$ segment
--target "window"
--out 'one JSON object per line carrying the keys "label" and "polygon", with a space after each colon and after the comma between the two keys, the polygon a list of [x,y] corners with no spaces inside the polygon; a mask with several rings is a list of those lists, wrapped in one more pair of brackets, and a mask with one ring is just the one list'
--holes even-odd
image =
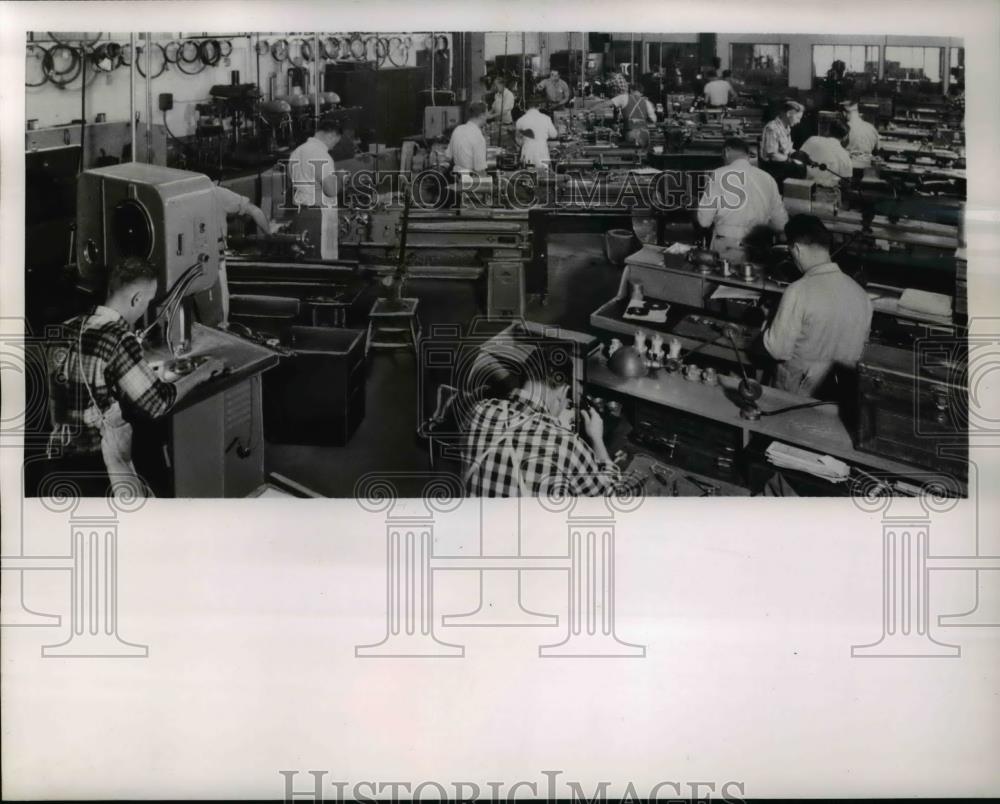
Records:
{"label": "window", "polygon": [[730,47],[730,66],[734,77],[746,83],[767,86],[788,86],[788,45],[776,44],[764,44],[732,43]]}
{"label": "window", "polygon": [[868,75],[874,78],[878,76],[879,64],[879,45],[813,45],[813,76],[820,78],[825,77],[835,61],[842,61],[846,68],[846,74],[857,75]]}
{"label": "window", "polygon": [[943,64],[943,48],[935,47],[886,46],[885,51],[885,79],[911,83],[928,82],[932,84],[940,84],[942,80]]}
{"label": "window", "polygon": [[647,62],[649,66],[649,70],[655,72],[661,65],[669,69],[676,67],[683,69],[688,68],[697,68],[699,51],[697,43],[682,43],[652,42],[647,44]]}

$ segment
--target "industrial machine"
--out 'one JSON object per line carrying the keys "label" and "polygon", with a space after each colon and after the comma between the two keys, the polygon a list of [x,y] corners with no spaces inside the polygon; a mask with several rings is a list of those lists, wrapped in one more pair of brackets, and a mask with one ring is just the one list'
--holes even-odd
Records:
{"label": "industrial machine", "polygon": [[83,172],[79,178],[77,194],[77,261],[81,277],[91,280],[103,280],[110,266],[130,256],[150,260],[159,270],[158,295],[175,306],[166,317],[164,336],[167,343],[177,344],[180,352],[189,346],[192,317],[191,299],[194,294],[213,289],[218,279],[221,231],[211,181],[204,175],[140,163],[127,163]]}
{"label": "industrial machine", "polygon": [[134,458],[139,471],[153,483],[158,495],[223,497],[250,495],[264,483],[260,373],[278,363],[278,355],[268,348],[237,337],[214,326],[223,321],[219,281],[221,224],[211,181],[205,175],[140,163],[128,163],[85,171],[78,179],[76,255],[80,277],[98,286],[106,280],[109,267],[130,256],[148,260],[158,271],[158,292],[142,331],[147,361],[164,377],[183,374],[210,355],[225,364],[225,374],[196,389],[176,406],[166,420],[137,425]]}

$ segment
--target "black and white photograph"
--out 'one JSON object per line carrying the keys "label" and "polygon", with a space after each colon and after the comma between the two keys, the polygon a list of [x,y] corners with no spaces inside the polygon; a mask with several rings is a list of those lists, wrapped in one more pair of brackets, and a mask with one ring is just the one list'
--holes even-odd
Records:
{"label": "black and white photograph", "polygon": [[[1000,204],[995,139],[1000,122],[997,2],[843,3],[649,3],[526,6],[444,2],[416,10],[397,3],[3,3],[2,371],[4,728],[4,798],[123,798],[741,800],[773,796],[996,795],[1000,543],[995,490],[1000,442]],[[83,724],[53,741],[33,707]]]}
{"label": "black and white photograph", "polygon": [[968,376],[966,255],[965,48],[961,37],[802,35],[779,37],[727,33],[375,32],[363,33],[30,33],[25,46],[25,305],[39,367],[32,392],[40,437],[25,457],[25,493],[39,495],[70,472],[87,473],[83,494],[124,483],[159,497],[236,497],[265,493],[350,497],[366,471],[451,471],[472,496],[536,495],[557,485],[574,494],[637,493],[658,496],[838,496],[856,492],[914,494],[929,481],[943,494],[965,496]]}

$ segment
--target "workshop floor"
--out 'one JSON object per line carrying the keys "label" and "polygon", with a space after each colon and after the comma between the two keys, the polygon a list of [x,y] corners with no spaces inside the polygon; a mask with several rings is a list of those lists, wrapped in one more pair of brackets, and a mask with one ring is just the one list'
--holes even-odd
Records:
{"label": "workshop floor", "polygon": [[[341,497],[352,496],[356,481],[370,471],[416,472],[429,470],[427,451],[417,438],[417,379],[415,355],[410,351],[372,352],[366,390],[365,420],[345,447],[317,447],[268,444],[267,469],[283,474],[325,496]],[[587,332],[590,313],[616,293],[621,272],[605,260],[602,235],[553,235],[549,245],[549,293],[547,305],[530,304],[525,315],[530,320]],[[477,314],[476,295],[471,283],[427,280],[409,282],[408,294],[420,298],[419,313],[424,332],[433,324],[457,323],[464,326]]]}

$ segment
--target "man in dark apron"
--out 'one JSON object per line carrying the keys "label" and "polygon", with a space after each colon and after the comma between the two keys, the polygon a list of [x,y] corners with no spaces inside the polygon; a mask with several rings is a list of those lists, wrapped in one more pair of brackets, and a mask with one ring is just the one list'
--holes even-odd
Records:
{"label": "man in dark apron", "polygon": [[631,85],[629,93],[625,97],[624,104],[622,108],[623,134],[628,143],[642,147],[648,147],[650,140],[649,124],[656,122],[655,111],[636,85]]}

